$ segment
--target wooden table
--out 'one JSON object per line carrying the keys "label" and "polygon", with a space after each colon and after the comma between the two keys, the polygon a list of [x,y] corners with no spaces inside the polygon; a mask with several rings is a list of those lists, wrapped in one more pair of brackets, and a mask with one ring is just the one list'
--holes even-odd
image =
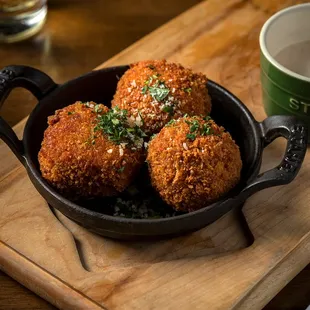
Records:
{"label": "wooden table", "polygon": [[[130,0],[107,1],[99,0],[48,0],[49,9],[47,22],[42,31],[32,39],[14,44],[0,46],[0,68],[9,64],[21,64],[33,66],[47,73],[58,83],[62,83],[77,76],[89,71],[161,25],[192,6],[202,1],[200,0],[156,0],[156,4],[151,0],[139,1],[139,4],[135,4]],[[1,111],[1,115],[13,126],[30,113],[36,102],[30,93],[22,90],[15,90]],[[19,104],[22,99],[23,105]]]}
{"label": "wooden table", "polygon": [[[232,213],[202,231],[176,240],[155,244],[125,244],[104,239],[89,233],[58,214],[58,223],[28,181],[23,170],[4,145],[0,145],[0,155],[6,165],[0,167],[1,183],[3,187],[4,203],[0,206],[4,219],[0,224],[0,239],[7,244],[0,244],[0,265],[9,273],[44,297],[60,306],[84,307],[92,301],[81,297],[79,291],[111,309],[126,306],[163,307],[163,302],[171,301],[171,306],[180,301],[185,308],[190,304],[201,306],[216,300],[218,307],[238,306],[245,309],[263,306],[291,279],[309,262],[309,226],[307,222],[308,213],[299,208],[295,183],[288,187],[268,190],[249,201],[246,207],[246,214],[256,238],[255,244],[246,249],[246,242]],[[219,8],[218,1],[210,0],[197,6],[107,62],[105,66],[146,58],[167,58],[206,72],[209,76],[230,89],[246,102],[259,120],[264,117],[260,104],[257,36],[262,23],[273,10],[267,4],[262,11],[263,2],[250,3],[239,1],[228,1]],[[163,282],[164,276],[156,277],[154,273],[166,269],[169,263],[174,267],[171,273],[174,290]],[[272,164],[279,160],[281,142],[267,149],[266,156]],[[140,289],[144,294],[142,299],[137,295],[137,304],[128,302],[125,294],[136,294],[131,284],[140,285],[147,281]],[[192,280],[184,283],[187,294],[191,293],[195,297],[189,301],[184,293],[174,288],[186,279]],[[305,163],[298,184],[306,188],[306,173],[309,165]],[[202,269],[208,274],[215,270],[220,282],[200,276]],[[202,299],[215,285],[218,291],[206,300]],[[23,202],[17,188],[21,184],[27,200]],[[26,212],[20,224],[14,216],[22,211]],[[179,298],[171,300],[158,293],[166,287],[165,294]],[[293,194],[289,200],[281,201],[281,197],[287,192]],[[26,260],[7,245],[22,253],[32,261]],[[149,252],[149,256],[140,260],[140,254]],[[162,37],[168,38],[169,46],[163,44]],[[17,268],[22,264],[27,271],[27,277],[23,270]],[[64,292],[72,298],[60,298]],[[50,274],[30,262],[34,261]],[[31,213],[25,208],[31,204]],[[225,290],[225,295],[221,296],[221,288]],[[15,129],[20,133],[21,124]],[[22,234],[15,234],[19,227]],[[96,304],[90,303],[91,310]],[[176,251],[169,254],[170,248]],[[180,277],[179,270],[185,275]],[[72,292],[72,286],[78,290]],[[110,295],[112,286],[114,295]]]}
{"label": "wooden table", "polygon": [[[156,0],[156,4],[151,0],[143,0],[136,4],[131,0],[106,1],[98,0],[85,1],[81,0],[49,0],[49,10],[47,22],[42,31],[32,39],[11,45],[1,45],[0,50],[0,68],[10,64],[23,64],[33,66],[42,70],[50,75],[60,83],[91,70],[97,65],[111,57],[164,23],[202,0]],[[0,271],[0,309],[53,309],[55,308]],[[1,110],[0,115],[6,119],[12,126],[29,114],[37,102],[30,93],[21,89],[16,89],[10,96]]]}

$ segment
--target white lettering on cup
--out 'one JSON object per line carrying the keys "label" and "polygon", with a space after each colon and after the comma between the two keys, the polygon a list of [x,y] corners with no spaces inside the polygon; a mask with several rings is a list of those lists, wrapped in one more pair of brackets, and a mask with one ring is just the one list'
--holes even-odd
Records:
{"label": "white lettering on cup", "polygon": [[298,100],[294,99],[295,98],[290,98],[290,105],[289,105],[292,109],[297,110],[299,110],[299,104]]}
{"label": "white lettering on cup", "polygon": [[[297,109],[298,111],[301,107],[303,111],[306,115],[308,112],[308,108],[310,107],[310,103],[308,103],[301,101],[298,100],[293,98],[290,98],[290,102],[289,107],[292,109],[297,111]],[[309,111],[310,113],[310,108]]]}
{"label": "white lettering on cup", "polygon": [[307,113],[308,109],[308,108],[310,105],[310,103],[301,102],[302,105],[304,105],[304,113]]}

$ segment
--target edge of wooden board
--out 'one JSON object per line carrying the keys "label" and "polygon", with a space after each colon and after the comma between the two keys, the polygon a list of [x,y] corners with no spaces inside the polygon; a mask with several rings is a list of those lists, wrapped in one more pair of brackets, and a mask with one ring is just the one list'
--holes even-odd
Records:
{"label": "edge of wooden board", "polygon": [[[60,309],[86,310],[107,309],[99,304],[82,293],[56,276],[50,273],[5,243],[0,240],[0,269],[17,281],[41,297]],[[298,244],[277,263],[269,269],[262,279],[253,286],[233,305],[231,309],[246,309],[263,308],[278,293],[309,263],[304,257],[303,261],[298,260],[299,271],[293,268],[296,264],[296,257],[303,257],[304,252],[310,256],[310,233],[308,233]],[[26,268],[28,279],[23,276]],[[272,285],[277,278],[279,285]],[[70,298],[65,297],[70,296]]]}
{"label": "edge of wooden board", "polygon": [[[105,308],[71,286],[64,282],[58,277],[50,273],[5,243],[0,240],[0,269],[17,281],[41,297],[57,307],[61,309],[84,310],[101,310]],[[26,281],[24,274],[26,269],[28,278]],[[66,292],[68,292],[71,298],[63,298],[66,296]],[[51,292],[48,295],[47,291]]]}
{"label": "edge of wooden board", "polygon": [[[262,308],[269,303],[298,273],[309,264],[309,260],[306,259],[306,257],[310,258],[310,231],[299,241],[299,243],[278,261],[257,283],[252,286],[245,295],[233,305],[232,309],[242,309],[246,310],[249,309]],[[296,258],[298,256],[298,264],[299,270],[292,268],[297,265]],[[279,286],[275,286],[274,283],[275,279],[278,279]],[[299,258],[303,258],[302,262]],[[306,253],[308,255],[302,255]]]}

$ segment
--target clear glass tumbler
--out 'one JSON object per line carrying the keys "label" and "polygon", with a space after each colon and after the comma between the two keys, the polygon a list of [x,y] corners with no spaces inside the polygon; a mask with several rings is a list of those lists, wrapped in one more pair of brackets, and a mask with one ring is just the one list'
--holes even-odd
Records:
{"label": "clear glass tumbler", "polygon": [[27,38],[33,35],[39,31],[42,27],[45,21],[47,12],[47,7],[46,0],[0,0],[0,43],[4,42],[9,43],[19,41]]}

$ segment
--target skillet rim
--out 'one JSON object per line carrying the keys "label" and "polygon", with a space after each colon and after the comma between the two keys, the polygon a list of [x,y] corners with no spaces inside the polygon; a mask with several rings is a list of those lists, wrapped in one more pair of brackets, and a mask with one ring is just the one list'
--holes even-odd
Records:
{"label": "skillet rim", "polygon": [[[44,100],[50,96],[58,95],[67,87],[83,79],[111,71],[123,71],[129,68],[129,66],[125,65],[123,66],[115,66],[93,71],[68,81],[60,85],[54,90],[41,100],[38,103],[29,116],[24,131],[23,142],[25,153],[26,169],[33,179],[34,178],[37,184],[54,199],[66,206],[69,212],[74,211],[93,219],[99,220],[98,219],[113,223],[131,224],[136,226],[141,225],[153,224],[159,225],[163,223],[174,223],[181,220],[185,220],[192,217],[196,217],[217,207],[231,200],[238,200],[238,197],[243,188],[239,189],[237,194],[233,196],[227,196],[203,208],[197,210],[173,217],[150,219],[136,219],[119,217],[93,211],[79,205],[71,201],[60,194],[42,178],[40,171],[36,167],[29,154],[28,139],[31,139],[29,129],[35,122],[35,117],[44,104]],[[253,153],[257,156],[252,160],[252,164],[249,170],[253,170],[248,175],[247,179],[242,181],[245,185],[257,176],[260,167],[263,147],[261,143],[261,133],[259,124],[246,106],[234,95],[222,86],[211,80],[208,80],[207,85],[212,87],[218,91],[223,93],[232,102],[234,102],[246,117],[252,129],[253,135],[256,139],[254,144],[256,149]],[[132,235],[138,235],[135,231]],[[126,234],[131,235],[129,230]],[[72,220],[76,220],[73,216]]]}

